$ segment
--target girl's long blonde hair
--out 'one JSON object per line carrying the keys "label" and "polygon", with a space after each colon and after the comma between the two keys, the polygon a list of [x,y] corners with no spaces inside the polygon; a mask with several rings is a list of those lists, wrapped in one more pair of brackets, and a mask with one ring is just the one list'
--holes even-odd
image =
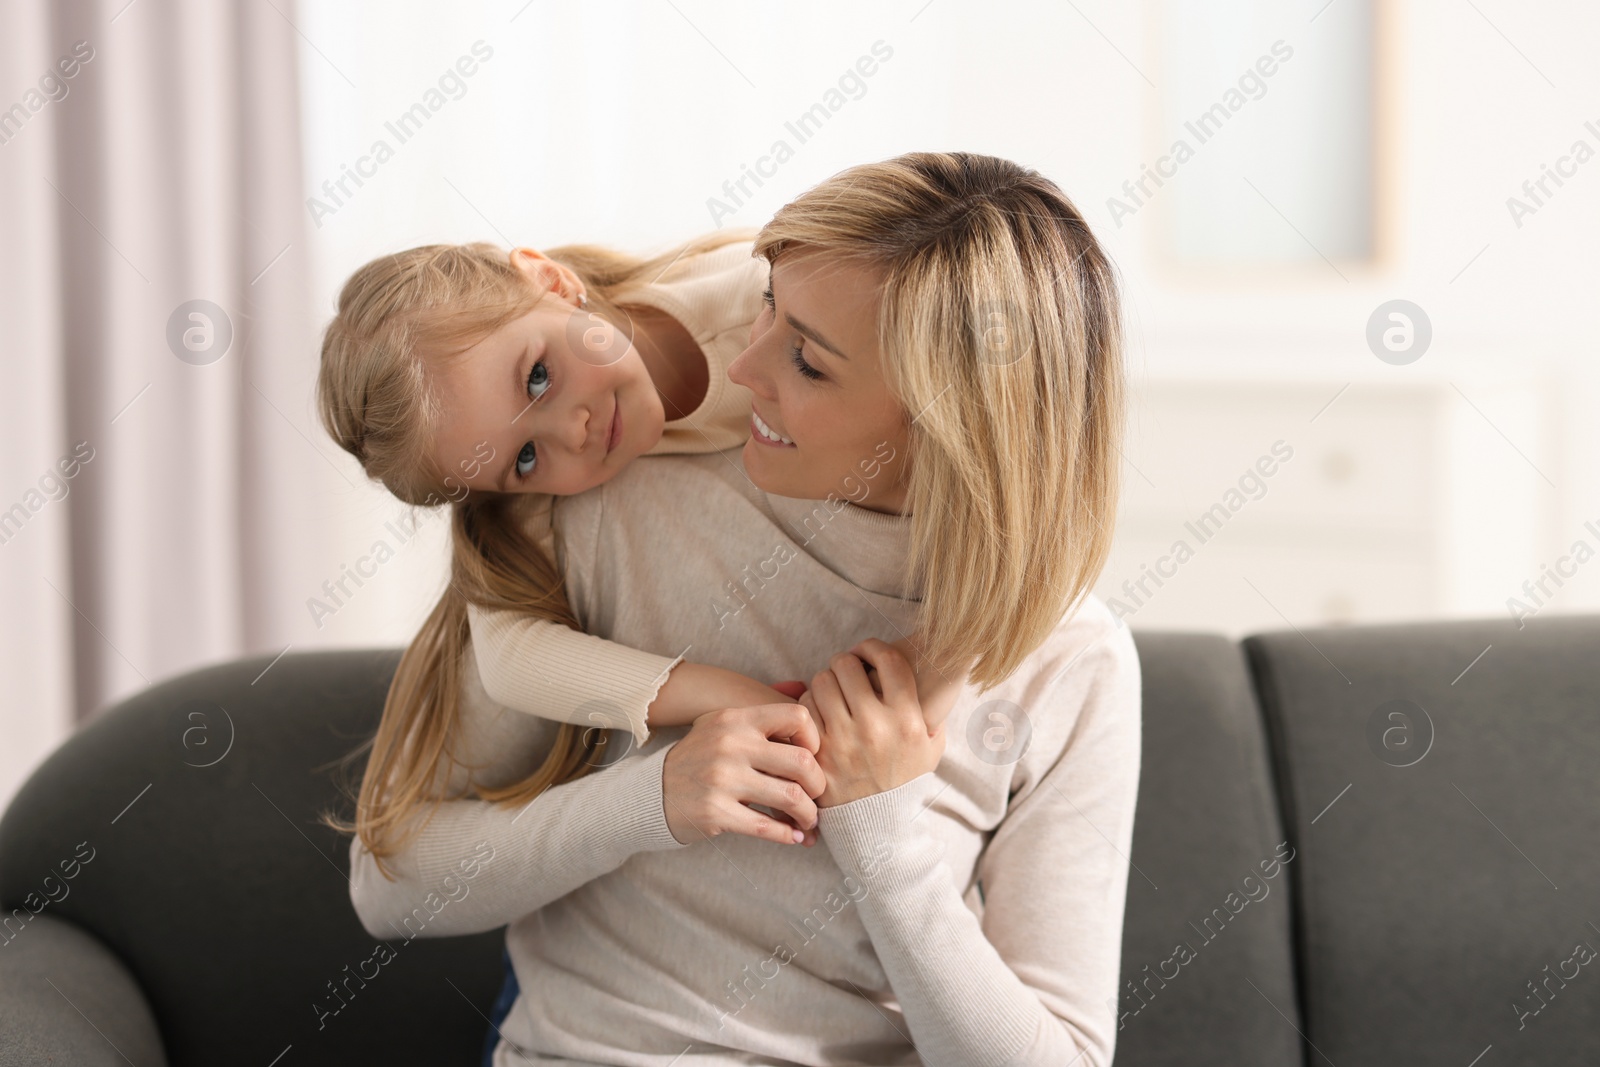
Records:
{"label": "girl's long blonde hair", "polygon": [[[433,434],[446,415],[429,370],[534,307],[546,295],[509,262],[509,250],[479,242],[427,245],[373,259],[348,278],[323,339],[317,393],[320,418],[330,436],[359,460],[364,471],[408,505],[451,509],[450,582],[397,665],[375,736],[350,757],[370,749],[352,822],[324,812],[324,823],[359,837],[387,876],[384,860],[402,850],[426,822],[412,816],[437,808],[454,768],[465,655],[470,638],[466,605],[511,610],[578,628],[557,567],[523,527],[524,509],[549,502],[531,495],[472,491],[430,461]],[[587,311],[619,324],[628,321],[614,300],[631,286],[657,278],[675,261],[752,237],[749,231],[714,232],[647,259],[588,244],[547,249],[545,255],[573,270],[586,287]],[[543,764],[522,779],[494,789],[472,782],[467,789],[481,799],[508,805],[527,802],[549,787],[580,778],[598,765],[612,732],[563,722]]]}
{"label": "girl's long blonde hair", "polygon": [[1113,267],[1078,210],[1056,185],[1029,168],[996,157],[957,153],[913,153],[844,170],[785,205],[758,233],[754,251],[771,261],[804,248],[875,268],[882,280],[879,335],[885,381],[911,419],[907,508],[913,514],[908,570],[922,578],[918,644],[937,666],[973,663],[968,681],[987,689],[1012,674],[1092,586],[1107,558],[1117,503],[1125,396],[1119,295]]}

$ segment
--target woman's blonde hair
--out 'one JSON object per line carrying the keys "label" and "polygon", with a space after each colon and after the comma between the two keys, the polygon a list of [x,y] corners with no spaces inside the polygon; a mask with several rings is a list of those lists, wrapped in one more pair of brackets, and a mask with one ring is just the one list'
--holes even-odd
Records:
{"label": "woman's blonde hair", "polygon": [[844,170],[786,204],[758,233],[754,250],[772,262],[797,251],[820,253],[872,268],[882,279],[878,329],[883,376],[911,420],[907,507],[913,515],[908,570],[922,577],[918,643],[937,666],[973,663],[968,680],[985,689],[1010,676],[1088,591],[1105,563],[1117,504],[1124,398],[1120,309],[1114,269],[1078,210],[1056,185],[1033,170],[1000,158],[954,152],[909,154]]}
{"label": "woman's blonde hair", "polygon": [[[427,245],[373,259],[347,279],[323,339],[317,391],[320,418],[328,433],[360,462],[365,473],[410,506],[451,508],[450,582],[397,665],[375,736],[348,758],[355,759],[370,747],[352,822],[324,812],[324,823],[359,837],[387,876],[383,860],[398,853],[427,824],[412,817],[437,808],[454,768],[465,653],[470,641],[467,605],[510,610],[577,628],[557,566],[523,528],[524,508],[539,506],[529,495],[468,490],[451,471],[438,470],[431,459],[434,436],[446,414],[430,371],[503,325],[531,311],[546,294],[509,261],[509,251],[485,242]],[[728,230],[706,235],[654,257],[639,258],[589,244],[546,249],[547,256],[573,270],[585,287],[587,311],[619,324],[628,319],[615,300],[631,286],[656,279],[675,261],[752,237],[749,231]],[[467,789],[481,799],[508,805],[527,802],[549,787],[582,777],[597,765],[612,732],[563,722],[543,764],[518,781],[493,789],[473,781]]]}

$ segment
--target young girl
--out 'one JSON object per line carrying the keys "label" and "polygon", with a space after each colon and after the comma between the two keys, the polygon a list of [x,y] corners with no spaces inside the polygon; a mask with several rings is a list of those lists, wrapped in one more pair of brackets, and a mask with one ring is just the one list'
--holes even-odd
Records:
{"label": "young girl", "polygon": [[[518,805],[597,766],[612,729],[624,729],[641,745],[652,727],[685,725],[717,708],[792,702],[798,685],[784,693],[736,672],[645,652],[584,634],[564,595],[557,552],[583,549],[555,544],[549,515],[558,498],[599,486],[639,455],[722,451],[742,444],[751,432],[773,435],[753,421],[748,390],[727,380],[724,369],[745,346],[761,306],[767,266],[752,255],[749,233],[710,234],[654,258],[638,259],[593,246],[503,251],[490,244],[430,245],[375,259],[350,276],[324,338],[317,393],[325,429],[376,479],[407,504],[451,507],[452,555],[449,585],[401,660],[389,690],[351,823],[327,821],[359,836],[380,866],[421,829],[412,816],[441,802],[454,764],[465,670],[475,669],[494,703],[564,723],[544,764],[504,787],[468,786],[480,799]],[[952,700],[959,686],[928,671],[918,678],[928,700]],[[909,639],[897,646],[914,661]]]}

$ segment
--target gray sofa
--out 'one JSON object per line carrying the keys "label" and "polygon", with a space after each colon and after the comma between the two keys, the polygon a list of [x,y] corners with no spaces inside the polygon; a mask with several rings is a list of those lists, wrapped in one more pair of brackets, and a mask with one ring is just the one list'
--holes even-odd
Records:
{"label": "gray sofa", "polygon": [[[1211,635],[1137,632],[1144,677],[1144,751],[1124,936],[1118,1065],[1498,1067],[1600,1064],[1600,797],[1600,617],[1355,628],[1262,634],[1238,643]],[[406,943],[363,985],[348,979],[376,951],[348,904],[345,841],[316,822],[317,812],[340,801],[335,763],[374,729],[397,650],[304,654],[226,663],[151,688],[97,718],[41,765],[0,819],[0,1064],[275,1065],[374,1063],[475,1064],[500,977],[500,934]]]}

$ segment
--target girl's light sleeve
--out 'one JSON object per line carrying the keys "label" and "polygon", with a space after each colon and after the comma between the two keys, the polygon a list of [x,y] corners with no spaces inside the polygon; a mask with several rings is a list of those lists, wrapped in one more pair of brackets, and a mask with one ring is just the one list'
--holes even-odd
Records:
{"label": "girl's light sleeve", "polygon": [[672,669],[684,658],[653,654],[575,630],[562,624],[506,610],[488,610],[469,604],[468,619],[479,672],[484,689],[495,704],[539,717],[572,724],[629,731],[639,747],[649,741],[648,709]]}
{"label": "girl's light sleeve", "polygon": [[[482,685],[493,704],[543,718],[582,726],[629,731],[637,747],[649,740],[648,708],[682,656],[664,657],[600,638],[562,624],[507,610],[486,609],[469,603],[467,611],[471,640]],[[561,561],[554,532],[554,497],[530,493],[520,504],[516,520],[550,560]]]}
{"label": "girl's light sleeve", "polygon": [[1140,762],[1140,684],[1136,652],[1125,628],[1107,633],[1026,713],[1036,725],[1056,717],[1073,725],[1058,758],[1041,764],[1012,802],[979,859],[982,916],[966,905],[923,810],[935,800],[939,779],[933,771],[882,793],[819,811],[819,831],[843,872],[858,872],[869,891],[856,905],[927,1067],[1108,1067],[1114,1050],[1122,926]]}

